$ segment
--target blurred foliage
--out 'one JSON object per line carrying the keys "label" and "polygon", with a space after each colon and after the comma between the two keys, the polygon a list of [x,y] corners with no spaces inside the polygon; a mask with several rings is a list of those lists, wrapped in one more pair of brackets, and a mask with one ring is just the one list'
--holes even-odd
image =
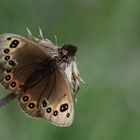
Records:
{"label": "blurred foliage", "polygon": [[[82,78],[86,81],[87,85],[82,87],[78,95],[78,102],[75,106],[75,119],[72,125],[67,128],[61,128],[50,125],[47,121],[32,119],[26,116],[19,108],[16,101],[12,102],[9,106],[0,110],[0,139],[3,140],[60,140],[66,139],[67,140],[140,140],[140,90],[139,86],[140,82],[140,31],[140,1],[136,0],[73,0],[68,1],[62,0],[26,0],[22,1],[16,0],[0,0],[0,33],[10,32],[26,36],[27,33],[25,28],[27,27],[32,31],[34,35],[38,36],[38,26],[40,26],[44,33],[45,37],[55,42],[54,35],[57,35],[58,43],[60,46],[64,43],[70,43],[78,46],[78,52],[77,56],[78,60],[78,64]],[[8,92],[1,88],[1,92],[0,97],[4,97]]]}

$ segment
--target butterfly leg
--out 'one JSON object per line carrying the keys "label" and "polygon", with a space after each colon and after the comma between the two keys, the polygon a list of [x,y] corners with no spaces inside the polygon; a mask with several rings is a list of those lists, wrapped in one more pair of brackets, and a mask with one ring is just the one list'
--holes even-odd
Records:
{"label": "butterfly leg", "polygon": [[14,99],[17,97],[17,94],[13,93],[11,93],[9,94],[0,100],[0,108],[4,107],[8,104]]}

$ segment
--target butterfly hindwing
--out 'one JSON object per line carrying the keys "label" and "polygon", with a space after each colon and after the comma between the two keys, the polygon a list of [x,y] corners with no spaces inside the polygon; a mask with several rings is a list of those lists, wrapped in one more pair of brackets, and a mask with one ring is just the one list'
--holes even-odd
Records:
{"label": "butterfly hindwing", "polygon": [[71,124],[72,123],[74,114],[73,103],[71,95],[70,87],[68,82],[66,78],[66,75],[60,69],[56,69],[54,72],[54,74],[50,77],[50,81],[48,83],[47,87],[42,96],[40,104],[41,106],[41,114],[53,124],[61,126],[67,126]]}

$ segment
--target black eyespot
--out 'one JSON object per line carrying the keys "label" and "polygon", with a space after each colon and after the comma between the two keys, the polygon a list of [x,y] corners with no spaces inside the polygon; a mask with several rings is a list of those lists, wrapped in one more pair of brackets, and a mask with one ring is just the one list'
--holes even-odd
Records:
{"label": "black eyespot", "polygon": [[22,97],[23,102],[27,102],[29,99],[30,98],[26,95]]}
{"label": "black eyespot", "polygon": [[10,74],[9,76],[8,74],[5,78],[6,81],[9,81],[11,78]]}
{"label": "black eyespot", "polygon": [[4,52],[5,53],[9,53],[11,51],[8,49],[4,49],[3,53]]}
{"label": "black eyespot", "polygon": [[9,73],[13,70],[7,69],[6,72]]}
{"label": "black eyespot", "polygon": [[16,48],[18,46],[19,42],[18,40],[13,40],[11,44],[10,43],[10,48]]}
{"label": "black eyespot", "polygon": [[4,60],[9,60],[10,58],[10,56],[6,56],[5,55]]}
{"label": "black eyespot", "polygon": [[7,40],[11,40],[11,37],[8,37]]}
{"label": "black eyespot", "polygon": [[47,113],[50,113],[52,111],[51,107],[48,107],[46,110]]}
{"label": "black eyespot", "polygon": [[58,115],[58,111],[56,109],[53,113],[54,116],[57,116]]}
{"label": "black eyespot", "polygon": [[69,118],[70,117],[70,113],[67,113],[66,117]]}
{"label": "black eyespot", "polygon": [[17,64],[12,60],[10,62],[9,60],[9,65],[14,66]]}
{"label": "black eyespot", "polygon": [[64,105],[63,103],[60,107],[60,111],[63,112],[67,110],[68,108],[68,104],[66,102]]}
{"label": "black eyespot", "polygon": [[29,109],[33,109],[35,107],[35,103],[32,102],[28,104]]}
{"label": "black eyespot", "polygon": [[23,88],[23,85],[21,84],[20,83],[19,88]]}
{"label": "black eyespot", "polygon": [[46,100],[44,100],[43,99],[42,104],[44,108],[48,105],[47,104]]}
{"label": "black eyespot", "polygon": [[13,82],[10,83],[10,86],[13,88],[15,88],[17,84],[14,80]]}

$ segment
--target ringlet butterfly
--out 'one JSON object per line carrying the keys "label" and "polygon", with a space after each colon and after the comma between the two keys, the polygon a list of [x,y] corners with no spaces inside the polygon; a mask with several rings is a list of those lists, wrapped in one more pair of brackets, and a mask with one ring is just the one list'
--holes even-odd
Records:
{"label": "ringlet butterfly", "polygon": [[59,47],[47,39],[44,39],[41,29],[39,27],[40,38],[35,38],[27,28],[29,38],[25,38],[19,35],[8,33],[0,35],[0,84],[4,87],[10,92],[7,96],[0,100],[0,107],[6,106],[8,103],[17,97],[20,107],[30,116],[37,118],[42,118],[47,120],[51,123],[58,126],[68,126],[72,123],[74,115],[74,109],[73,105],[76,98],[76,95],[80,87],[80,82],[84,83],[81,78],[77,67],[76,60],[75,56],[78,48],[72,45],[66,44],[61,47]]}

